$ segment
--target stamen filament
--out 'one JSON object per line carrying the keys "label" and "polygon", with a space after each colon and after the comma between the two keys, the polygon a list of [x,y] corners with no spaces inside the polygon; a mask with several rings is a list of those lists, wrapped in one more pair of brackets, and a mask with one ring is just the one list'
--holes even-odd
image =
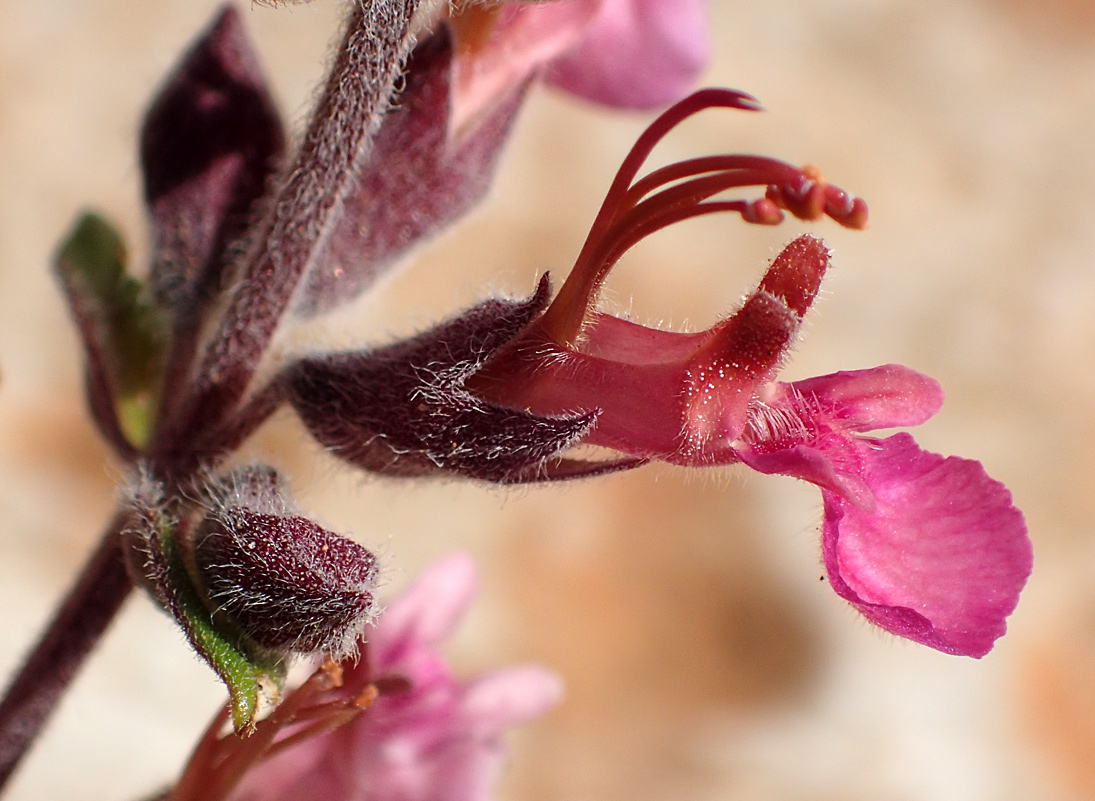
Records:
{"label": "stamen filament", "polygon": [[[609,189],[576,261],[576,265],[589,265],[594,251],[600,248],[606,234],[620,214],[621,208],[626,208],[626,198],[638,172],[654,148],[669,132],[686,119],[706,109],[720,107],[754,111],[761,109],[755,98],[745,93],[726,89],[705,89],[692,94],[665,111],[644,131],[626,156]],[[559,344],[573,344],[580,334],[591,298],[605,275],[596,269],[592,274],[578,267],[571,272],[561,288],[557,297],[541,319],[542,327]]]}
{"label": "stamen filament", "polygon": [[[629,250],[642,240],[665,228],[686,220],[713,214],[732,212],[740,214],[750,222],[767,223],[766,219],[755,221],[748,218],[756,203],[764,201],[736,200],[706,201],[683,207],[672,207],[660,210],[655,214],[646,215],[646,219],[630,226],[617,240],[615,248],[606,254],[605,263],[609,266],[613,265]],[[607,266],[603,272],[608,272]],[[772,209],[778,214],[778,210]]]}
{"label": "stamen filament", "polygon": [[[806,221],[828,215],[845,227],[860,228],[866,223],[866,203],[827,183],[814,168],[799,169],[781,161],[761,156],[726,154],[689,159],[653,170],[641,179],[636,176],[655,146],[677,125],[698,112],[715,107],[759,110],[753,97],[730,90],[708,89],[695,93],[660,115],[638,139],[616,174],[570,274],[539,322],[539,327],[555,344],[574,350],[594,310],[598,292],[610,270],[626,252],[644,238],[676,222],[713,213],[735,212],[748,224],[776,224],[783,219],[781,208]],[[765,196],[752,200],[709,200],[722,192],[750,186],[766,186]]]}
{"label": "stamen filament", "polygon": [[[689,159],[664,166],[635,181],[625,195],[622,206],[634,206],[644,197],[658,188],[680,180],[710,174],[719,174],[742,170],[770,171],[763,180],[747,183],[778,184],[786,180],[802,175],[801,171],[786,163],[769,157],[739,154],[720,154]],[[778,174],[784,172],[784,177]]]}
{"label": "stamen filament", "polygon": [[322,705],[313,710],[313,714],[304,715],[298,714],[295,722],[302,722],[306,719],[311,719],[309,725],[271,744],[262,756],[265,760],[296,744],[305,740],[336,729],[350,722],[369,707],[379,695],[375,685],[368,685],[362,693],[352,698],[341,698]]}

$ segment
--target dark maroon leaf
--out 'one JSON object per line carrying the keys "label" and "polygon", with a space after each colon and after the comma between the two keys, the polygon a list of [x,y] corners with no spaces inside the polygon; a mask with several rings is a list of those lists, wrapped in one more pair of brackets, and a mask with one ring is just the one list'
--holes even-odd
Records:
{"label": "dark maroon leaf", "polygon": [[285,175],[285,180],[263,205],[267,217],[253,229],[252,246],[240,268],[240,277],[185,393],[159,430],[152,449],[154,455],[170,461],[195,437],[223,424],[244,397],[273,335],[292,298],[342,214],[342,203],[368,153],[371,140],[389,104],[403,61],[411,45],[410,24],[419,0],[400,0],[396,2],[352,4],[346,30],[329,77],[298,151]]}
{"label": "dark maroon leaf", "polygon": [[283,128],[256,59],[246,39],[237,10],[228,5],[180,63],[155,100],[146,117],[141,136],[141,153],[146,199],[150,208],[154,231],[152,285],[160,301],[171,307],[189,306],[220,285],[227,244],[242,232],[284,148]]}
{"label": "dark maroon leaf", "polygon": [[440,232],[471,209],[487,193],[503,146],[528,87],[524,84],[470,128],[454,135],[450,130],[453,45],[448,27],[444,27],[417,47],[407,66],[405,85],[374,140],[370,156],[345,202],[345,212],[326,249],[311,271],[296,311],[309,316],[349,301],[362,292],[415,245]]}

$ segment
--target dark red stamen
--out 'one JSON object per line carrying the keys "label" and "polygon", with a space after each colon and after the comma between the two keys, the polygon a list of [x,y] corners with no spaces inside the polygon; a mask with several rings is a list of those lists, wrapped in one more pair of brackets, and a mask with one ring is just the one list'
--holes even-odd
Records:
{"label": "dark red stamen", "polygon": [[[781,208],[806,221],[828,216],[845,226],[858,228],[866,224],[866,203],[821,180],[819,172],[808,167],[802,170],[775,159],[749,155],[717,155],[692,159],[668,165],[636,180],[637,173],[660,140],[688,117],[710,108],[760,109],[753,97],[733,90],[707,89],[694,94],[667,110],[644,132],[626,157],[609,190],[571,273],[539,323],[553,342],[573,348],[588,322],[599,290],[611,267],[635,244],[659,230],[686,219],[718,213],[733,212],[752,224],[776,224],[783,219]],[[768,186],[764,198],[712,200],[724,191],[750,186]]]}

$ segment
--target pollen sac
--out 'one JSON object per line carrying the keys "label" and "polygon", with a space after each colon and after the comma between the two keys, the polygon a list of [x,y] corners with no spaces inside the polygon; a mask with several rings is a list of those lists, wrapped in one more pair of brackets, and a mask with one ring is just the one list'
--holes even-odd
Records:
{"label": "pollen sac", "polygon": [[288,504],[270,503],[266,511],[246,495],[264,482],[264,475],[257,474],[253,485],[235,493],[244,502],[212,511],[199,525],[194,538],[194,559],[209,605],[258,646],[279,653],[328,653],[339,659],[354,655],[359,635],[372,615],[377,568],[375,556],[362,546],[288,510]]}

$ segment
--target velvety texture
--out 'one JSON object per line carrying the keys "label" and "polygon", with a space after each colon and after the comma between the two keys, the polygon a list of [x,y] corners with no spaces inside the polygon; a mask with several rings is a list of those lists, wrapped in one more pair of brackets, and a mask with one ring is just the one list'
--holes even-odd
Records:
{"label": "velvety texture", "polygon": [[205,34],[188,53],[165,84],[146,115],[141,133],[141,162],[145,193],[155,234],[151,281],[154,292],[169,307],[189,306],[220,288],[227,244],[242,233],[284,149],[285,137],[281,122],[236,9],[227,5]]}
{"label": "velvety texture", "polygon": [[458,130],[453,127],[453,47],[448,26],[444,27],[417,46],[406,66],[401,90],[373,140],[369,157],[344,201],[342,214],[296,301],[296,312],[312,315],[351,301],[412,248],[435,236],[466,213],[487,193],[497,164],[529,85],[526,80],[514,84],[482,115]]}
{"label": "velvety texture", "polygon": [[981,657],[1006,630],[1005,619],[1013,611],[1032,566],[1032,550],[1021,513],[1013,506],[1010,493],[975,461],[942,456],[921,450],[907,433],[880,440],[860,436],[855,432],[922,423],[939,408],[943,396],[935,381],[905,368],[891,365],[870,370],[845,372],[777,387],[756,415],[738,451],[743,462],[762,472],[784,474],[812,482],[822,488],[824,503],[822,550],[828,578],[835,591],[873,623],[893,633],[949,653]]}

